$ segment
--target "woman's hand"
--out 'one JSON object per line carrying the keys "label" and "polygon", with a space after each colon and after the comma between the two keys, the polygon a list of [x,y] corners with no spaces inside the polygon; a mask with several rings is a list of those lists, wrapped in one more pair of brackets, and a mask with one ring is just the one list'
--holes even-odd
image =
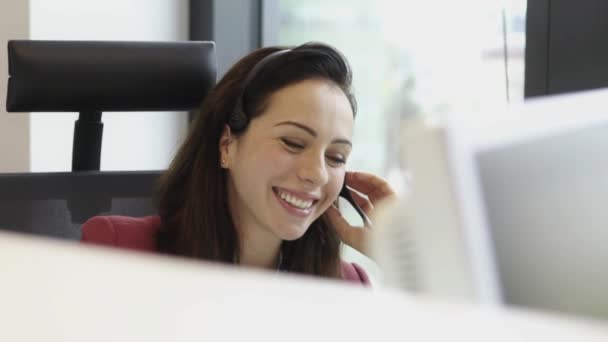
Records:
{"label": "woman's hand", "polygon": [[[372,217],[374,208],[378,203],[396,198],[396,194],[387,182],[381,178],[370,173],[358,172],[347,172],[345,176],[345,182],[351,193],[354,200],[361,208],[368,217]],[[342,216],[338,209],[332,205],[326,212],[329,219],[336,229],[342,241],[348,245],[369,257],[369,252],[368,248],[371,231],[370,228],[354,226],[350,225]]]}

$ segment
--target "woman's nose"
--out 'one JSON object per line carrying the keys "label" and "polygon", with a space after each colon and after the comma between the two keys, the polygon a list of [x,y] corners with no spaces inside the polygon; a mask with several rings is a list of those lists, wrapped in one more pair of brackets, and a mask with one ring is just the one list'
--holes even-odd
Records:
{"label": "woman's nose", "polygon": [[300,180],[311,185],[317,186],[321,186],[327,183],[329,178],[328,173],[327,166],[323,155],[320,156],[316,154],[311,153],[302,158],[299,163],[297,173]]}

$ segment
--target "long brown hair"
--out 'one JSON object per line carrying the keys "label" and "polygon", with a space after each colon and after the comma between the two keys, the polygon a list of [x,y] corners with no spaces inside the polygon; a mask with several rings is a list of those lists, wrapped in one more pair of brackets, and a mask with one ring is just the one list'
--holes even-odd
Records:
{"label": "long brown hair", "polygon": [[[236,63],[206,97],[186,139],[166,172],[161,177],[158,194],[161,229],[157,237],[158,250],[181,256],[238,264],[239,250],[239,238],[229,210],[227,194],[227,171],[220,167],[219,143],[225,125],[230,125],[232,133],[238,136],[246,130],[250,121],[261,114],[271,94],[288,85],[309,79],[324,79],[341,88],[349,100],[354,114],[356,111],[356,103],[351,91],[351,71],[345,58],[333,47],[319,43],[307,43],[280,54],[275,52],[289,49],[284,47],[269,47],[256,50]],[[323,215],[313,222],[304,235],[300,239],[282,242],[282,270],[328,277],[338,277],[340,264],[340,240],[335,229]]]}

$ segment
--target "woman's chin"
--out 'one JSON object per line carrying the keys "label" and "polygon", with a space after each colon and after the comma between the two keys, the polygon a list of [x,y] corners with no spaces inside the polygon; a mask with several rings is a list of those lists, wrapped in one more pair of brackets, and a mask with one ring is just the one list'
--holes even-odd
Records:
{"label": "woman's chin", "polygon": [[307,227],[292,227],[294,228],[281,229],[278,233],[282,240],[288,241],[292,241],[296,240],[300,238],[306,233],[307,229]]}

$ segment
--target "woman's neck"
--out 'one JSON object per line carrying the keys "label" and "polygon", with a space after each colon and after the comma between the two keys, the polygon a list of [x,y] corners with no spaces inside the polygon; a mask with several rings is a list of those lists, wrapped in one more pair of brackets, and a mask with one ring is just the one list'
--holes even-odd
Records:
{"label": "woman's neck", "polygon": [[271,237],[263,240],[259,235],[253,236],[246,236],[248,234],[243,234],[245,236],[241,236],[240,253],[239,260],[241,265],[271,269],[276,269],[279,261],[280,255],[281,240]]}

